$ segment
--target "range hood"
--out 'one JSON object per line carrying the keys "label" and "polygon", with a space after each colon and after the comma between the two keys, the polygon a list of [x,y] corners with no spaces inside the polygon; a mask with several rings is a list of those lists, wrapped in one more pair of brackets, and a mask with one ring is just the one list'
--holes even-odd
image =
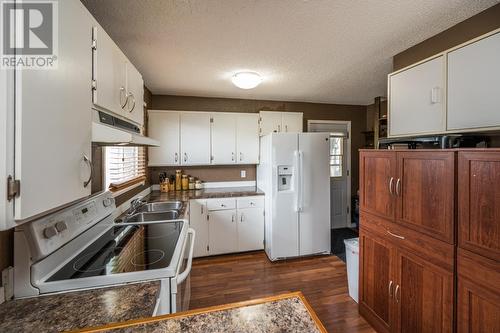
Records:
{"label": "range hood", "polygon": [[160,142],[142,135],[138,126],[115,117],[101,111],[93,110],[97,113],[93,120],[92,127],[92,143],[102,146],[147,146],[158,147]]}

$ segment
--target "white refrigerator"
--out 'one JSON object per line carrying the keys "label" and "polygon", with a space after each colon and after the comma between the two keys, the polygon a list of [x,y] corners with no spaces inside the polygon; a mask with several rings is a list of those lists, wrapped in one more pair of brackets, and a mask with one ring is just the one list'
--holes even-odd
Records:
{"label": "white refrigerator", "polygon": [[275,260],[317,254],[327,254],[331,252],[330,231],[330,184],[329,161],[329,133],[272,133],[261,138],[260,157],[260,163],[257,168],[257,186],[265,192],[265,250],[270,260]]}

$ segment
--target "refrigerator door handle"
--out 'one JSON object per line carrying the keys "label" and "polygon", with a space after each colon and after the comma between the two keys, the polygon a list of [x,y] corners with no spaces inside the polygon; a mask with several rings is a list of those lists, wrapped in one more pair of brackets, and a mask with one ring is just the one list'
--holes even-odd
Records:
{"label": "refrigerator door handle", "polygon": [[301,151],[299,151],[299,171],[300,169],[299,178],[299,194],[298,194],[300,198],[299,205],[299,212],[302,212],[304,207],[304,197],[303,193],[304,189],[304,182],[303,169],[304,171],[303,164],[303,152]]}
{"label": "refrigerator door handle", "polygon": [[299,199],[300,191],[300,167],[299,169],[300,162],[299,151],[294,151],[294,164],[295,162],[294,171],[294,177],[295,177],[294,181],[295,193],[295,212],[299,212],[300,210],[300,197]]}

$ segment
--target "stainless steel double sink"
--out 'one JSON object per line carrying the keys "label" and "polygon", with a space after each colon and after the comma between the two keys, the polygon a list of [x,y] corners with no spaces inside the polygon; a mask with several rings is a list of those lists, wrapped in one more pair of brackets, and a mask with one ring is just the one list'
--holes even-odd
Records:
{"label": "stainless steel double sink", "polygon": [[124,223],[137,223],[146,222],[165,221],[178,219],[181,211],[183,207],[183,202],[179,201],[169,201],[165,202],[157,202],[145,203],[138,206],[135,210],[124,217],[123,220]]}

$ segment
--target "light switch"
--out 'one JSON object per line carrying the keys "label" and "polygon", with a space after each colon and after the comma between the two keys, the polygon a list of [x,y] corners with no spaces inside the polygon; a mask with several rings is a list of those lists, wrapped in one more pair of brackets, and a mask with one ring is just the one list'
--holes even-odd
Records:
{"label": "light switch", "polygon": [[241,170],[241,174],[240,172],[241,175],[241,178],[246,178],[246,170]]}

